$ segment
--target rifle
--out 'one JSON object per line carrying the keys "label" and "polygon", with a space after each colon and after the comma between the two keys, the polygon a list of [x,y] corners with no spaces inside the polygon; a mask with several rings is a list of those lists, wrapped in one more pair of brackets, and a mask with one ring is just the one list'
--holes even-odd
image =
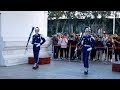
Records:
{"label": "rifle", "polygon": [[32,27],[31,33],[30,34],[26,45],[25,52],[25,54],[28,49],[28,44],[30,40],[32,34],[35,27]]}

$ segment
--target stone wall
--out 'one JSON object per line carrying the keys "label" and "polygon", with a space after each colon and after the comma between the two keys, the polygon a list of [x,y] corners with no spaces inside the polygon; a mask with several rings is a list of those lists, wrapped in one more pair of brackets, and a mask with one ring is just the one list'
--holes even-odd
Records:
{"label": "stone wall", "polygon": [[[2,56],[4,60],[1,61],[4,61],[0,63],[0,65],[5,66],[9,66],[14,65],[23,64],[28,62],[28,57],[31,56],[33,57],[32,45],[30,42],[28,45],[28,51],[25,52],[25,48],[27,47],[25,47],[27,42],[23,41],[4,41],[4,47],[2,51],[1,49]],[[50,52],[52,51],[48,50],[48,46],[49,47],[51,43],[50,44],[50,39],[48,38],[46,38],[46,43],[41,46],[41,48],[39,56],[40,57],[44,58],[45,57],[51,57],[51,53]]]}

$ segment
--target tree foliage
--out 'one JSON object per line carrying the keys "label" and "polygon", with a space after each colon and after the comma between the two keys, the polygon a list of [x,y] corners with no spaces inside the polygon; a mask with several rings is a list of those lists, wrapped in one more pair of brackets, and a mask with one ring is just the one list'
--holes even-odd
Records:
{"label": "tree foliage", "polygon": [[[106,26],[108,22],[107,17],[110,16],[111,16],[112,12],[110,11],[48,11],[48,20],[55,20],[56,22],[56,26],[55,24],[56,28],[56,32],[55,30],[56,34],[58,31],[58,29],[60,22],[59,22],[62,17],[63,20],[63,18],[67,20],[65,21],[63,27],[61,31],[66,31],[64,30],[65,28],[65,27],[69,25],[70,29],[69,27],[69,32],[73,32],[76,31],[76,32],[78,31],[76,27],[74,27],[78,25],[77,20],[80,19],[84,19],[85,23],[85,25],[91,27],[93,31],[93,32],[97,33],[97,31],[100,27],[101,28],[106,31],[107,31],[106,28],[108,26]],[[92,23],[93,18],[94,20]],[[69,23],[69,24],[66,23],[70,22]],[[99,19],[101,20],[98,20]]]}

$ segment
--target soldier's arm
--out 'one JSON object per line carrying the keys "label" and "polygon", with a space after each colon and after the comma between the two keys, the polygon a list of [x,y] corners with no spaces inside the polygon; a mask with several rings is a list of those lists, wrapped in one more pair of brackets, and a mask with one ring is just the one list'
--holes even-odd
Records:
{"label": "soldier's arm", "polygon": [[34,44],[34,36],[32,36],[32,40],[31,44]]}
{"label": "soldier's arm", "polygon": [[42,45],[43,44],[46,42],[45,38],[41,37],[42,41],[40,44]]}
{"label": "soldier's arm", "polygon": [[81,38],[81,42],[80,42],[82,46],[84,42],[83,37]]}

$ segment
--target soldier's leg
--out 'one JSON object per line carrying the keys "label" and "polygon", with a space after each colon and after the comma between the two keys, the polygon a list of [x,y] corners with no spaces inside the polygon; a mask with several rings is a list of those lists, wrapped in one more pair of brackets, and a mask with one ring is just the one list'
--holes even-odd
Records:
{"label": "soldier's leg", "polygon": [[82,56],[83,60],[84,68],[86,68],[86,65],[85,60],[86,54],[84,50],[82,53],[83,58]]}
{"label": "soldier's leg", "polygon": [[36,65],[36,52],[37,51],[33,50],[34,60],[34,64],[33,69],[35,69]]}
{"label": "soldier's leg", "polygon": [[89,62],[88,64],[89,54],[91,52],[87,51],[86,53],[85,62],[85,68],[89,68]]}
{"label": "soldier's leg", "polygon": [[85,66],[84,74],[88,74],[89,62],[88,64],[89,53],[91,52],[86,51],[84,54],[83,52],[84,56],[84,68]]}
{"label": "soldier's leg", "polygon": [[38,65],[39,61],[39,51],[37,51],[36,54],[36,62]]}
{"label": "soldier's leg", "polygon": [[34,51],[34,64],[33,69],[37,69],[38,68],[39,56],[39,50],[35,50],[37,51]]}
{"label": "soldier's leg", "polygon": [[37,51],[33,51],[34,57],[34,63],[38,62],[37,61],[36,56],[37,58]]}

